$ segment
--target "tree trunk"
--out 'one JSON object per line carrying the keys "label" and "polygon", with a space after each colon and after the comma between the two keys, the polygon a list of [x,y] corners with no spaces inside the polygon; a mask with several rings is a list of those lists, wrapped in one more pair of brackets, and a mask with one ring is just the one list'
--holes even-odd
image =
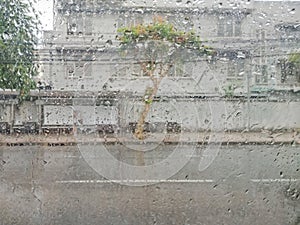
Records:
{"label": "tree trunk", "polygon": [[169,70],[170,69],[172,64],[169,63],[164,65],[160,63],[159,73],[159,77],[155,78],[154,73],[155,67],[152,66],[155,65],[155,61],[151,61],[152,70],[148,71],[147,72],[146,65],[142,63],[142,69],[144,73],[148,74],[151,79],[153,83],[153,89],[147,100],[148,101],[144,100],[144,107],[142,111],[138,120],[134,135],[140,140],[144,140],[145,138],[144,125],[145,127],[145,121],[150,110],[152,102],[153,102],[154,98],[158,92],[159,86],[163,78],[168,74]]}
{"label": "tree trunk", "polygon": [[137,125],[135,131],[135,135],[138,139],[142,140],[145,139],[145,135],[144,131],[145,121],[151,108],[151,105],[158,90],[161,79],[160,80],[155,83],[157,84],[155,84],[152,92],[147,101],[144,102],[144,107],[142,111],[138,120]]}

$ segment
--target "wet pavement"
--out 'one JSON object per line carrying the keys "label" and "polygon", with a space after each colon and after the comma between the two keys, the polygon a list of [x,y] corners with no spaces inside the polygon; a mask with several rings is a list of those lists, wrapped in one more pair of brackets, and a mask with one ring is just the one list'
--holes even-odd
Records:
{"label": "wet pavement", "polygon": [[[112,224],[222,224],[264,224],[283,225],[287,224],[298,225],[300,214],[300,154],[299,146],[286,144],[278,145],[248,144],[250,145],[221,145],[217,155],[207,169],[200,171],[201,158],[207,149],[207,145],[197,145],[187,164],[171,177],[149,181],[153,185],[135,186],[142,182],[148,182],[139,179],[127,181],[126,185],[121,185],[119,180],[110,181],[97,173],[88,164],[78,146],[32,146],[0,147],[0,176],[1,180],[0,189],[0,225],[19,224]],[[120,161],[133,165],[138,163],[136,154],[125,146],[118,144],[110,144],[105,146],[108,152]],[[174,150],[174,144],[157,146],[154,151],[149,151],[145,157],[145,164],[157,163],[170,155]]]}

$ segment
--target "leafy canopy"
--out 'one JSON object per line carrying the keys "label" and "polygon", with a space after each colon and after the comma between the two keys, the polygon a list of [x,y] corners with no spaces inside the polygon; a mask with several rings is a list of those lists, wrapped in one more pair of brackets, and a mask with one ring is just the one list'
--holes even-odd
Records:
{"label": "leafy canopy", "polygon": [[199,37],[192,31],[189,32],[179,31],[169,22],[165,21],[161,18],[155,18],[152,24],[141,24],[134,26],[127,27],[123,27],[118,29],[119,36],[118,38],[122,45],[134,44],[145,41],[149,40],[156,41],[165,41],[176,44],[177,47],[190,48],[195,50],[199,50],[201,53],[210,54],[214,54],[213,48],[203,45]]}
{"label": "leafy canopy", "polygon": [[297,53],[293,53],[289,55],[288,61],[294,65],[292,66],[295,66],[300,67],[300,54],[298,51]]}
{"label": "leafy canopy", "polygon": [[35,88],[35,83],[33,78],[37,73],[37,68],[35,64],[36,58],[35,52],[36,38],[39,22],[31,0],[23,1],[25,0],[1,0],[0,3],[0,88],[5,89],[15,89],[20,90],[21,97],[25,97],[28,93],[30,89]]}

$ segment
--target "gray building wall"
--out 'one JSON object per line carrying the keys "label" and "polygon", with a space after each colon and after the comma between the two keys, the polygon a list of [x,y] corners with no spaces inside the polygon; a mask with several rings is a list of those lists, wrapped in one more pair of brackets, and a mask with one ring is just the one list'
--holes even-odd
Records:
{"label": "gray building wall", "polygon": [[[73,1],[60,1],[56,3],[55,31],[45,33],[45,47],[41,50],[42,66],[41,74],[42,79],[52,84],[55,90],[102,91],[124,90],[125,86],[130,86],[128,91],[132,91],[131,87],[138,87],[137,92],[141,92],[147,83],[146,79],[133,76],[134,71],[133,65],[135,61],[121,61],[118,49],[119,44],[116,39],[118,27],[151,22],[154,16],[161,16],[172,22],[179,28],[187,31],[192,30],[199,34],[205,44],[212,46],[220,51],[219,59],[212,66],[200,59],[192,62],[186,61],[182,68],[182,73],[170,78],[165,78],[167,84],[171,80],[175,80],[185,93],[214,93],[225,95],[228,87],[234,87],[235,94],[246,93],[251,91],[292,89],[296,91],[300,88],[295,77],[288,77],[285,82],[281,82],[281,72],[278,60],[299,49],[299,30],[296,26],[299,22],[300,3],[296,2],[264,2],[252,1],[246,4],[239,1],[229,3],[221,1],[185,4],[172,1],[159,1],[154,5],[153,1],[122,1],[112,5],[103,1]],[[197,87],[190,82],[198,83]]]}

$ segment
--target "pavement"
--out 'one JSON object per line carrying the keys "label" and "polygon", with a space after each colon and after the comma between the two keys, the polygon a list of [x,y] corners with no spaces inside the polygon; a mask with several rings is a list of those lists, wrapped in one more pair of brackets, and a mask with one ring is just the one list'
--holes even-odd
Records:
{"label": "pavement", "polygon": [[[195,150],[186,164],[172,176],[164,179],[148,180],[149,185],[135,186],[141,182],[146,182],[140,179],[127,180],[126,184],[120,184],[121,180],[108,179],[91,167],[80,150],[78,145],[71,146],[35,145],[0,146],[0,225],[92,225],[96,224],[107,225],[138,225],[142,224],[161,225],[209,225],[213,224],[232,225],[263,225],[267,224],[278,225],[299,225],[300,219],[300,150],[299,145],[291,143],[281,144],[264,144],[233,145],[221,145],[220,150],[210,166],[203,170],[199,170],[199,164],[202,156],[208,146],[199,144],[195,145]],[[137,155],[122,143],[106,144],[107,149],[117,160],[133,165],[137,163]],[[175,144],[161,143],[158,147],[146,153],[145,160],[146,165],[155,164],[172,154]],[[99,161],[98,165],[102,165],[106,161]],[[127,174],[123,174],[123,182]],[[167,167],[161,173],[168,171]],[[185,146],[191,146],[188,142]],[[112,171],[117,168],[111,167]]]}

